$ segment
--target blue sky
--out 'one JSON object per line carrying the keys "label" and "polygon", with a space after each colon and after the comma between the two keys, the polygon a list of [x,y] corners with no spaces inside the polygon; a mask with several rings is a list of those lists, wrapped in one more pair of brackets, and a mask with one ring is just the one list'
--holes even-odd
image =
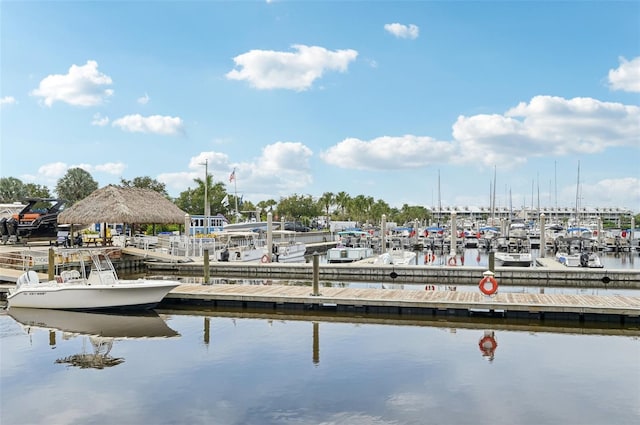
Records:
{"label": "blue sky", "polygon": [[[495,167],[497,206],[515,205],[575,206],[577,171],[580,162],[580,206],[640,208],[640,2],[493,2],[275,1],[266,2],[90,1],[60,2],[6,1],[0,2],[0,175],[53,187],[70,167],[84,167],[101,186],[145,175],[164,182],[172,197],[194,184],[192,179],[203,176],[205,159],[214,178],[253,202],[297,194],[319,196],[325,191],[371,196],[398,207],[404,204],[487,206]],[[236,168],[236,182],[229,183],[229,174]]]}

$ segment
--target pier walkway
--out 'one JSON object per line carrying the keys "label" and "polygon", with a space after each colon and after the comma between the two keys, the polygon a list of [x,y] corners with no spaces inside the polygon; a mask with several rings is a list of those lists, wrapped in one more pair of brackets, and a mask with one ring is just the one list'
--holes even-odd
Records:
{"label": "pier walkway", "polygon": [[472,316],[479,315],[512,318],[593,321],[609,321],[640,325],[640,297],[616,295],[607,296],[511,293],[498,293],[493,296],[486,296],[480,293],[451,291],[425,291],[393,289],[347,288],[321,287],[318,295],[312,294],[312,288],[307,286],[263,285],[228,285],[222,284],[208,285],[191,284],[180,286],[171,291],[162,302],[161,307],[180,305],[223,307],[258,308],[272,310],[327,310],[357,314],[428,315]]}

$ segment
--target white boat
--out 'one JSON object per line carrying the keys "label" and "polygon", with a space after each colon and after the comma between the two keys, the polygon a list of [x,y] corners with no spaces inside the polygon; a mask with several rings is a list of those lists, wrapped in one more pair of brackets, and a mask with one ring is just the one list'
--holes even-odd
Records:
{"label": "white boat", "polygon": [[399,249],[395,249],[384,253],[375,258],[373,264],[379,265],[380,264],[403,265],[410,265],[415,264],[416,254],[415,252]]}
{"label": "white boat", "polygon": [[501,241],[501,250],[495,252],[494,257],[498,266],[510,266],[527,267],[531,266],[533,259],[531,251],[530,239],[526,236],[517,237],[499,238]]}
{"label": "white boat", "polygon": [[221,261],[240,262],[260,261],[265,253],[265,241],[258,232],[244,231],[230,231],[228,232],[222,232],[215,237],[220,241],[224,247],[219,256]]}
{"label": "white boat", "polygon": [[[271,261],[283,263],[300,262],[305,262],[304,256],[306,252],[306,244],[295,240],[296,231],[273,231],[273,241]],[[262,258],[261,261],[265,261]]]}
{"label": "white boat", "polygon": [[521,253],[513,252],[495,252],[494,257],[497,265],[502,266],[512,266],[527,267],[531,266],[533,260],[530,252]]}
{"label": "white boat", "polygon": [[374,252],[371,243],[371,235],[366,232],[358,230],[348,230],[339,232],[337,238],[337,247],[331,248],[327,251],[327,261],[330,263],[347,263],[362,260],[373,256]]}
{"label": "white boat", "polygon": [[[17,280],[16,287],[9,290],[7,298],[8,307],[78,310],[111,309],[146,309],[155,307],[171,290],[180,285],[179,281],[152,279],[122,280],[118,278],[113,265],[105,251],[85,249],[83,250],[73,250],[77,255],[76,259],[79,263],[79,270],[66,270],[55,276],[54,280],[41,282],[36,272],[29,271],[21,275]],[[65,250],[66,254],[70,254],[70,250]]]}
{"label": "white boat", "polygon": [[568,267],[577,267],[598,268],[602,268],[603,266],[598,255],[594,252],[571,253],[571,254],[564,252],[556,252],[556,260]]}

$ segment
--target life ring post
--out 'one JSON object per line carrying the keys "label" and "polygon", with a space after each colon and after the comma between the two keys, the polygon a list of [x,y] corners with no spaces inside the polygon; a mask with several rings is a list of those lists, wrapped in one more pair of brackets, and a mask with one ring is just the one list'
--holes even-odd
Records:
{"label": "life ring post", "polygon": [[488,296],[492,296],[497,292],[498,288],[498,283],[495,278],[495,274],[490,270],[486,270],[488,271],[483,272],[483,277],[479,283],[479,288],[482,293]]}

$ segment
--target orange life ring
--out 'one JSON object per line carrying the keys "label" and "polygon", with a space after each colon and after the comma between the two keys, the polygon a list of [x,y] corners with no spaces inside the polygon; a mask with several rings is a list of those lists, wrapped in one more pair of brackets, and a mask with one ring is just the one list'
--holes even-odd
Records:
{"label": "orange life ring", "polygon": [[270,261],[269,255],[265,254],[261,257],[261,263],[269,263]]}
{"label": "orange life ring", "polygon": [[[479,288],[482,293],[486,295],[492,295],[496,292],[498,288],[498,284],[496,280],[493,276],[485,276],[479,283]],[[488,281],[492,285],[488,288],[484,287]]]}
{"label": "orange life ring", "polygon": [[430,263],[435,261],[435,254],[431,253],[426,253],[424,259],[424,263]]}
{"label": "orange life ring", "polygon": [[626,238],[627,234],[627,233],[624,229],[621,233],[621,237],[624,238]]}
{"label": "orange life ring", "polygon": [[494,337],[490,336],[484,336],[479,342],[479,347],[482,352],[494,352],[498,345]]}
{"label": "orange life ring", "polygon": [[436,289],[434,285],[426,285],[425,288],[425,290],[429,291],[430,290],[434,290]]}
{"label": "orange life ring", "polygon": [[449,266],[453,266],[457,265],[457,261],[455,256],[450,258],[449,257],[448,264]]}

